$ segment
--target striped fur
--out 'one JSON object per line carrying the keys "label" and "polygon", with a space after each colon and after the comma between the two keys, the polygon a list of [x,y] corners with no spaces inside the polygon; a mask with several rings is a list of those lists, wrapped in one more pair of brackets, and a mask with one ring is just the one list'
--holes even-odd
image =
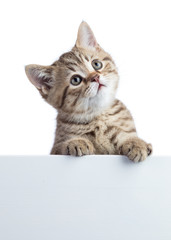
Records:
{"label": "striped fur", "polygon": [[[78,156],[93,154],[120,154],[125,155],[135,162],[143,161],[152,151],[152,145],[146,143],[137,136],[136,130],[133,119],[130,113],[123,103],[115,98],[117,88],[119,79],[116,66],[110,55],[103,50],[98,44],[90,27],[84,21],[79,28],[76,44],[71,51],[64,54],[55,62],[50,66],[30,65],[26,66],[26,73],[29,79],[35,86],[46,101],[58,110],[57,125],[54,144],[50,154],[64,154]],[[73,85],[71,79],[78,74],[81,79],[81,83],[77,85]],[[101,69],[96,69],[93,64],[94,61],[100,61]]]}

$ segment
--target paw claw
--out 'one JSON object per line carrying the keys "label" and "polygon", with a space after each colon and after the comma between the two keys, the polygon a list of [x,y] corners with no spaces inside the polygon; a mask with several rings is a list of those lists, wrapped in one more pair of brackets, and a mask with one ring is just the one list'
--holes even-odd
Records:
{"label": "paw claw", "polygon": [[152,145],[150,144],[148,144],[147,149],[148,156],[150,156],[152,153]]}
{"label": "paw claw", "polygon": [[62,147],[62,154],[65,155],[80,156],[93,154],[94,152],[94,148],[91,142],[86,139],[85,140],[80,138],[81,139],[74,139],[66,141]]}
{"label": "paw claw", "polygon": [[131,160],[134,162],[140,162],[146,159],[146,157],[150,155],[152,152],[152,145],[150,144],[145,143],[144,141],[138,138],[132,138],[134,139],[130,139],[126,141],[125,141],[121,149],[122,149],[121,155],[125,155]]}

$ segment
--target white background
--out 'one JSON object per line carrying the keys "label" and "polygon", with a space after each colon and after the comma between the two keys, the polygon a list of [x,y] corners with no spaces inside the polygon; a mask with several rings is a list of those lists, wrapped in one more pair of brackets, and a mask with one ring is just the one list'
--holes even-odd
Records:
{"label": "white background", "polygon": [[71,49],[75,42],[78,27],[82,20],[86,20],[93,30],[97,40],[102,47],[112,55],[119,69],[120,81],[117,97],[123,101],[131,111],[134,117],[139,136],[149,142],[153,143],[154,155],[171,155],[171,150],[170,145],[171,121],[170,110],[171,96],[170,92],[171,88],[171,10],[170,1],[135,0],[125,1],[120,0],[104,1],[89,0],[83,1],[67,1],[63,0],[57,1],[48,0],[10,1],[1,1],[0,8],[0,87],[0,154],[48,154],[51,148],[54,136],[56,112],[53,108],[42,100],[38,92],[28,80],[24,71],[24,66],[33,63],[45,65],[51,64],[54,61],[63,53]]}

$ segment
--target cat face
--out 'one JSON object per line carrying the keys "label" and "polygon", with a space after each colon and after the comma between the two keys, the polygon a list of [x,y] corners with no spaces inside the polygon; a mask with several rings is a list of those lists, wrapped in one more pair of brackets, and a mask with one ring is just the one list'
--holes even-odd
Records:
{"label": "cat face", "polygon": [[70,120],[74,120],[78,122],[88,121],[112,105],[115,98],[115,94],[118,84],[118,76],[116,67],[110,55],[103,50],[98,44],[90,27],[84,22],[82,22],[79,28],[76,44],[71,51],[64,54],[55,62],[50,66],[30,65],[26,66],[26,73],[31,82],[34,84],[46,101],[56,108],[60,114],[61,112],[67,118],[69,115]]}

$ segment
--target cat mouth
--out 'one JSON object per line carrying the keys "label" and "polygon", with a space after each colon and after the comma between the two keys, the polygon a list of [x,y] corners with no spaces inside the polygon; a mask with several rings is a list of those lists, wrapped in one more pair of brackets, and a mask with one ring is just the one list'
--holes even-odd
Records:
{"label": "cat mouth", "polygon": [[103,84],[99,83],[98,89],[98,93],[99,91],[102,87],[107,87]]}
{"label": "cat mouth", "polygon": [[99,91],[102,87],[106,87],[104,84],[100,83],[100,76],[96,74],[97,75],[92,76],[90,80],[92,81],[90,82],[96,82],[98,85],[97,92],[99,92]]}

